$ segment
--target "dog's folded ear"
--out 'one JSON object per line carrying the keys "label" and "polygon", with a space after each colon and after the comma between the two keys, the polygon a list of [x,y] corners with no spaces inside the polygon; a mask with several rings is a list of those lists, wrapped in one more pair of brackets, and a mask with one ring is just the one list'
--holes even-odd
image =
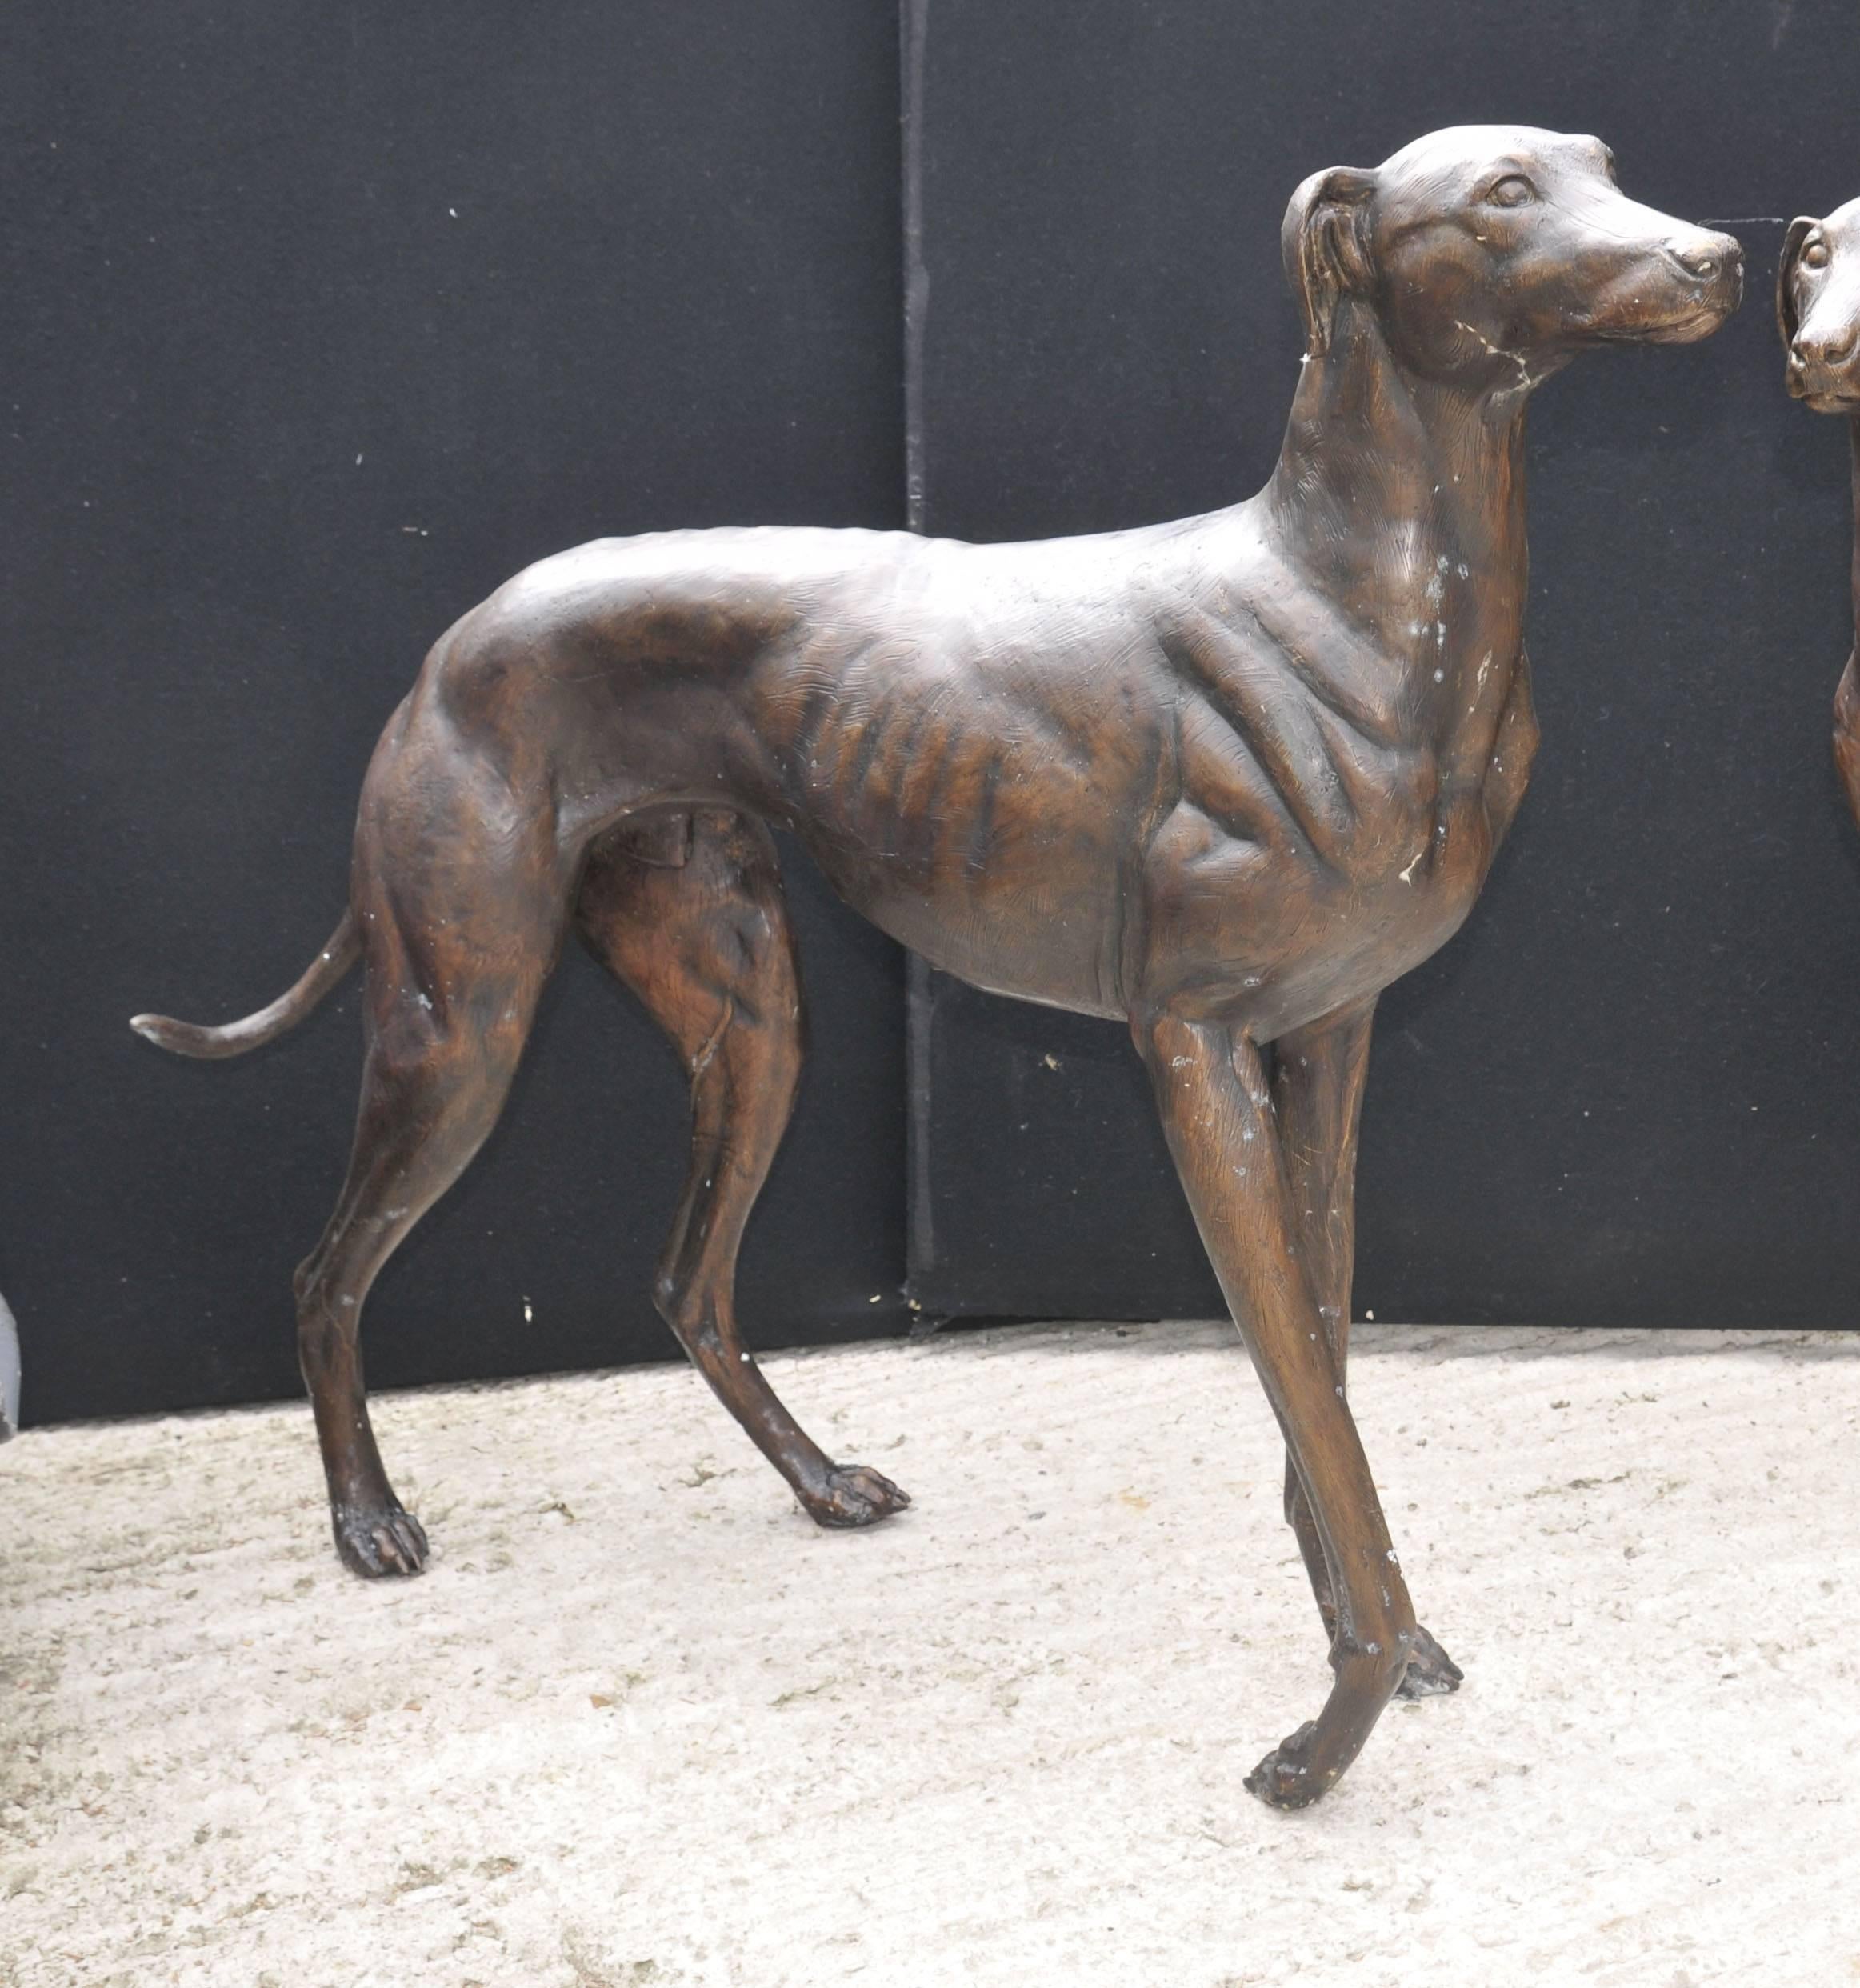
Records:
{"label": "dog's folded ear", "polygon": [[1363,294],[1372,282],[1374,266],[1368,234],[1368,204],[1376,186],[1374,173],[1338,166],[1310,176],[1295,190],[1282,228],[1282,246],[1287,278],[1298,300],[1306,326],[1307,355],[1319,356],[1329,348],[1337,303],[1342,295]]}
{"label": "dog's folded ear", "polygon": [[1786,347],[1793,345],[1798,326],[1798,317],[1794,298],[1794,277],[1797,259],[1808,234],[1819,224],[1816,217],[1798,217],[1790,223],[1784,240],[1778,263],[1776,301],[1778,329]]}

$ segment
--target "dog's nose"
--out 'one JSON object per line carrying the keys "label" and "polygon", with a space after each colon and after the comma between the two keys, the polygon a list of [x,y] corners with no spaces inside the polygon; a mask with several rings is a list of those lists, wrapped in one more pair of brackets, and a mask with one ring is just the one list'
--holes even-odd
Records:
{"label": "dog's nose", "polygon": [[1722,274],[1734,277],[1741,273],[1742,257],[1741,246],[1729,236],[1692,235],[1674,239],[1667,243],[1668,252],[1689,276],[1700,282],[1713,281]]}
{"label": "dog's nose", "polygon": [[1799,334],[1790,348],[1789,360],[1793,369],[1834,371],[1846,366],[1860,350],[1860,327],[1850,324],[1823,334],[1809,330]]}

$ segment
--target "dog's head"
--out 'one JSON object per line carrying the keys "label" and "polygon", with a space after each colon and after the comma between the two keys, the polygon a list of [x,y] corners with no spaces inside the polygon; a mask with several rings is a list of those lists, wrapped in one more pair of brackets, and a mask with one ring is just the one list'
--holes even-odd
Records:
{"label": "dog's head", "polygon": [[1599,140],[1518,126],[1468,126],[1435,132],[1407,146],[1374,170],[1338,168],[1312,176],[1297,190],[1286,217],[1282,237],[1287,271],[1304,313],[1310,354],[1328,350],[1340,312],[1354,299],[1372,310],[1398,364],[1419,377],[1501,392],[1530,387],[1586,346],[1602,342],[1686,342],[1710,334],[1742,298],[1742,248],[1731,237],[1701,229],[1630,200],[1615,184],[1613,155]]}
{"label": "dog's head", "polygon": [[1788,352],[1786,379],[1789,391],[1818,412],[1860,412],[1860,198],[1838,208],[1826,218],[1798,218],[1790,224],[1778,270],[1777,302],[1779,327]]}

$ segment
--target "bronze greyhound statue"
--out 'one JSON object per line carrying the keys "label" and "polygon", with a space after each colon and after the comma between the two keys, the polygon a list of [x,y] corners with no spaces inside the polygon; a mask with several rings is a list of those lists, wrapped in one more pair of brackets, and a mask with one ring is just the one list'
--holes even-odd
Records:
{"label": "bronze greyhound statue", "polygon": [[1777,298],[1778,324],[1787,352],[1786,382],[1789,391],[1817,412],[1846,414],[1849,422],[1856,506],[1856,537],[1851,570],[1857,639],[1835,691],[1833,742],[1835,760],[1851,810],[1860,821],[1860,198],[1842,206],[1825,218],[1798,216],[1788,227],[1779,263]]}
{"label": "bronze greyhound statue", "polygon": [[1316,1800],[1355,1757],[1391,1693],[1451,1689],[1460,1674],[1416,1623],[1345,1393],[1357,1124],[1375,998],[1461,925],[1522,794],[1536,738],[1522,636],[1526,591],[1523,414],[1530,390],[1588,346],[1702,338],[1738,300],[1738,246],[1627,200],[1599,142],[1522,128],[1438,132],[1373,170],[1318,173],[1292,198],[1282,246],[1309,342],[1278,468],[1254,499],[1202,518],[1082,539],[987,546],[854,530],[708,530],[593,542],[524,571],[442,635],[376,750],[361,798],[349,911],[298,986],[262,1013],[219,1030],[139,1017],[145,1035],[189,1055],[229,1055],[278,1036],[365,958],[366,1067],[352,1162],[333,1218],[296,1279],[301,1357],[318,1426],[341,1555],[361,1574],[416,1571],[426,1542],[390,1488],[368,1422],[357,1332],[364,1299],[385,1258],[464,1167],[492,1127],[570,924],[670,1035],[690,1074],[695,1133],[690,1174],[654,1287],[658,1306],[711,1386],[820,1523],[867,1524],[908,1502],[874,1470],[832,1462],[795,1423],[741,1345],[732,1290],[740,1234],[787,1120],[802,1054],[799,986],[768,822],[792,829],[848,902],[938,966],[982,987],[1126,1022],[1146,1062],[1188,1199],[1288,1446],[1287,1503],[1329,1634],[1334,1682],[1321,1713],[1262,1762],[1246,1785],[1282,1807]]}

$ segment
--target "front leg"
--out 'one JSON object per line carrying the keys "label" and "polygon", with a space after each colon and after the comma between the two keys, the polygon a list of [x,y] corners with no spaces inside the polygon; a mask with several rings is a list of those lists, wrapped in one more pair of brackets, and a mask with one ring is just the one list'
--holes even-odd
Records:
{"label": "front leg", "polygon": [[[1272,1087],[1299,1251],[1321,1322],[1321,1338],[1332,1355],[1334,1385],[1346,1387],[1354,1242],[1354,1188],[1359,1122],[1375,1003],[1373,996],[1285,1036],[1275,1045]],[[1327,1633],[1335,1629],[1335,1608],[1322,1548],[1294,1463],[1288,1453],[1284,1502]],[[1437,1695],[1456,1690],[1464,1675],[1426,1629],[1418,1627],[1409,1668],[1398,1690],[1405,1698]]]}
{"label": "front leg", "polygon": [[1311,1511],[1335,1608],[1330,1656],[1336,1679],[1322,1710],[1262,1762],[1246,1786],[1273,1806],[1302,1808],[1320,1798],[1354,1760],[1407,1667],[1415,1626],[1411,1606],[1301,1256],[1277,1116],[1258,1049],[1247,1036],[1220,1024],[1165,1014],[1135,1020],[1133,1029],[1150,1069],[1166,1134],[1210,1259],[1281,1426]]}

